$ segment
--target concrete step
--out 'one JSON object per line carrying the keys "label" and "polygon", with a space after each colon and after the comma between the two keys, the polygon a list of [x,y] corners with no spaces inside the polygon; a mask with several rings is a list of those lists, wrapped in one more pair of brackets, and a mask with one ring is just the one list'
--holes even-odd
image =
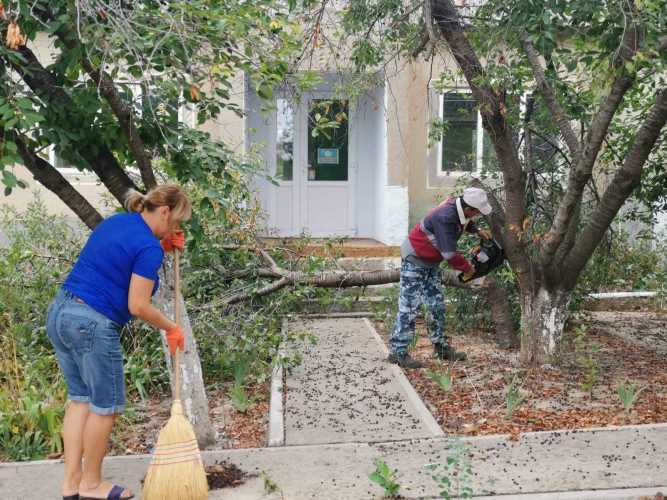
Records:
{"label": "concrete step", "polygon": [[[458,446],[470,460],[470,484],[475,497],[532,500],[637,499],[660,492],[667,493],[667,424],[569,431],[525,433],[516,442],[503,435],[461,439]],[[376,459],[381,459],[397,472],[397,480],[401,486],[400,494],[407,498],[436,498],[442,489],[423,468],[428,464],[446,464],[448,457],[462,456],[462,452],[454,453],[451,439],[441,437],[376,443],[346,443],[330,445],[291,446],[271,448],[209,451],[202,453],[205,462],[230,461],[247,473],[264,474],[237,488],[211,491],[210,499],[300,499],[349,500],[382,498],[382,490],[368,479]],[[38,462],[0,465],[0,495],[3,499],[20,500],[57,499],[64,466],[59,460]],[[105,460],[105,477],[113,482],[123,484],[138,492],[150,458],[146,456],[110,457]],[[267,495],[264,490],[264,476],[281,488],[279,492]]]}

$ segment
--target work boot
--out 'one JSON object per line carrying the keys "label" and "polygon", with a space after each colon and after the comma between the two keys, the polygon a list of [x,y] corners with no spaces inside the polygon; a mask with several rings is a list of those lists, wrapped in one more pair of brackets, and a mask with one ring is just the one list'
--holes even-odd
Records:
{"label": "work boot", "polygon": [[467,357],[465,353],[454,350],[449,344],[438,343],[434,345],[434,356],[439,359],[443,360],[456,361],[465,361]]}
{"label": "work boot", "polygon": [[402,368],[407,369],[415,369],[422,368],[423,364],[419,361],[414,359],[407,353],[391,353],[386,360],[390,362],[396,364]]}

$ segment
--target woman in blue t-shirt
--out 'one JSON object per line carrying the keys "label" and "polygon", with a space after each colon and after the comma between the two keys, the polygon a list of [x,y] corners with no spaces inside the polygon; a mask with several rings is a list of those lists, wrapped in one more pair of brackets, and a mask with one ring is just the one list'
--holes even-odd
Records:
{"label": "woman in blue t-shirt", "polygon": [[98,225],[90,236],[71,272],[49,308],[46,328],[67,385],[68,397],[63,427],[65,458],[65,475],[62,492],[64,498],[69,500],[100,499],[122,500],[134,497],[130,491],[101,480],[101,468],[116,415],[122,413],[125,405],[125,390],[119,330],[134,316],[165,332],[171,354],[185,346],[182,329],[152,305],[151,299],[159,284],[158,273],[165,251],[184,248],[184,237],[179,224],[191,217],[191,203],[181,189],[174,185],[162,185],[144,195],[131,190],[125,203],[128,212],[111,216]]}

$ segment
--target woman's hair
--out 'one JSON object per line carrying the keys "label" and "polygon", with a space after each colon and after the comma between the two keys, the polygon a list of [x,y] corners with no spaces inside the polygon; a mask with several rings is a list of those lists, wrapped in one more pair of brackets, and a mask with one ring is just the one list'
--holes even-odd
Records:
{"label": "woman's hair", "polygon": [[144,210],[151,212],[157,208],[163,206],[168,206],[171,210],[171,218],[176,221],[187,221],[191,216],[192,207],[191,203],[185,194],[179,186],[172,184],[165,184],[151,189],[147,194],[142,194],[133,189],[128,190],[125,200],[125,208],[131,212],[141,212]]}

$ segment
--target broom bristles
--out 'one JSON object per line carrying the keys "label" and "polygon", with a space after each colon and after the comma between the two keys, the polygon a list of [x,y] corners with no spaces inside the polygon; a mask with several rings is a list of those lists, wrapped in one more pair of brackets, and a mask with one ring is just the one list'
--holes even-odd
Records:
{"label": "broom bristles", "polygon": [[177,400],[172,405],[171,417],[160,432],[154,452],[144,483],[143,496],[144,500],[203,500],[208,498],[208,486],[205,471],[194,432],[190,423],[183,414],[181,402]]}

